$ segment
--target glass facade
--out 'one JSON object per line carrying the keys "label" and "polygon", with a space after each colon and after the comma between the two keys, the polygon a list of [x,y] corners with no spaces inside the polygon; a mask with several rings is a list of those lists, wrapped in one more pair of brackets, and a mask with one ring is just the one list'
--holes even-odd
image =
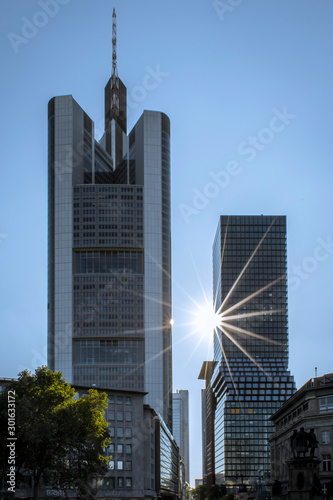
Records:
{"label": "glass facade", "polygon": [[144,345],[143,341],[131,340],[78,340],[74,342],[75,348],[75,364],[80,365],[95,364],[130,365],[136,365],[143,364],[144,360]]}
{"label": "glass facade", "polygon": [[75,274],[82,274],[107,273],[116,274],[143,274],[143,252],[131,250],[127,251],[114,250],[104,251],[79,251],[75,252]]}
{"label": "glass facade", "polygon": [[162,420],[159,421],[159,435],[160,457],[160,483],[159,487],[161,494],[165,493],[169,495],[178,495],[179,457],[179,451],[172,437]]}
{"label": "glass facade", "polygon": [[268,438],[274,429],[268,419],[295,390],[295,383],[288,370],[288,343],[286,233],[286,218],[282,216],[221,216],[213,250],[213,279],[215,308],[222,314],[221,328],[216,331],[214,337],[214,359],[217,363],[209,385],[215,400],[214,431],[215,482],[233,485],[245,484],[254,485],[258,480],[258,470],[262,470],[263,478],[267,478],[269,470],[269,457]]}
{"label": "glass facade", "polygon": [[189,435],[189,395],[187,390],[179,390],[175,393],[173,393],[173,436],[179,447],[181,460],[184,462],[185,468],[185,481],[189,483]]}

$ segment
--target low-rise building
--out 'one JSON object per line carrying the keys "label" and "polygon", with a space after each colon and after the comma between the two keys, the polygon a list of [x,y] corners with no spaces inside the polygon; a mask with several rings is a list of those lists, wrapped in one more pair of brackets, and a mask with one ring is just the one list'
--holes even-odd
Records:
{"label": "low-rise building", "polygon": [[289,462],[298,455],[303,456],[295,448],[292,437],[304,427],[304,432],[309,433],[313,429],[317,442],[314,452],[314,457],[320,460],[318,468],[318,476],[323,493],[326,494],[333,483],[332,459],[333,455],[333,373],[311,379],[283,404],[281,408],[270,417],[275,427],[275,432],[269,439],[271,451],[271,482],[279,485],[282,495],[287,494],[289,475]]}
{"label": "low-rise building", "polygon": [[[157,412],[144,402],[145,392],[115,390],[93,387],[99,391],[108,394],[108,406],[104,417],[108,421],[111,443],[105,453],[109,458],[109,471],[96,482],[97,491],[95,497],[100,500],[116,498],[135,500],[151,500],[156,499],[181,500],[185,498],[185,469],[180,459],[179,448],[163,419]],[[40,498],[61,498],[66,496],[72,499],[76,499],[76,493],[72,490],[66,491],[48,486],[41,480],[40,493]],[[30,498],[32,494],[31,482],[29,476],[17,488],[14,497]],[[78,397],[85,396],[90,388],[85,386],[74,386]],[[0,379],[0,390],[8,384],[13,379]]]}

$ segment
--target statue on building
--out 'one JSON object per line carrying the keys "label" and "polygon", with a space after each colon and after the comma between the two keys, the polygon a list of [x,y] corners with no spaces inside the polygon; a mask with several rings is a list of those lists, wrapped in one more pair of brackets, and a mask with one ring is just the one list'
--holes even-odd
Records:
{"label": "statue on building", "polygon": [[301,456],[305,457],[305,455],[310,448],[310,457],[315,459],[315,450],[318,446],[318,442],[313,428],[309,432],[305,432],[304,427],[301,427],[299,433],[295,428],[292,435],[290,438],[290,444],[292,452],[294,458],[300,458]]}
{"label": "statue on building", "polygon": [[310,449],[310,456],[311,458],[315,458],[314,452],[315,454],[315,448],[319,447],[318,446],[318,442],[316,438],[313,427],[308,434],[308,445]]}
{"label": "statue on building", "polygon": [[296,433],[295,439],[296,441],[296,447],[297,457],[299,458],[302,453],[305,458],[305,454],[308,450],[308,436],[304,429],[304,427],[301,427],[300,431]]}

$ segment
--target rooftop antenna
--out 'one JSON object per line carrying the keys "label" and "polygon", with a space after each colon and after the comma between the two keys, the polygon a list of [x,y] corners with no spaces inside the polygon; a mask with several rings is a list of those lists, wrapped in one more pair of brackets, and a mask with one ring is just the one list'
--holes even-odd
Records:
{"label": "rooftop antenna", "polygon": [[111,115],[119,116],[119,83],[117,65],[117,38],[116,19],[116,15],[115,8],[113,8],[113,12],[112,19],[113,19],[112,26],[112,64],[111,87]]}
{"label": "rooftop antenna", "polygon": [[317,367],[315,367],[315,376],[317,379]]}

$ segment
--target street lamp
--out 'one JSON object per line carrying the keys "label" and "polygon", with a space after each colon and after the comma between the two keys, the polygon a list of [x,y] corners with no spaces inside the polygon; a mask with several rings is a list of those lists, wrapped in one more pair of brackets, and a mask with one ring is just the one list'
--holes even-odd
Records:
{"label": "street lamp", "polygon": [[261,477],[262,469],[258,469],[258,473],[259,485],[259,494],[262,490]]}

